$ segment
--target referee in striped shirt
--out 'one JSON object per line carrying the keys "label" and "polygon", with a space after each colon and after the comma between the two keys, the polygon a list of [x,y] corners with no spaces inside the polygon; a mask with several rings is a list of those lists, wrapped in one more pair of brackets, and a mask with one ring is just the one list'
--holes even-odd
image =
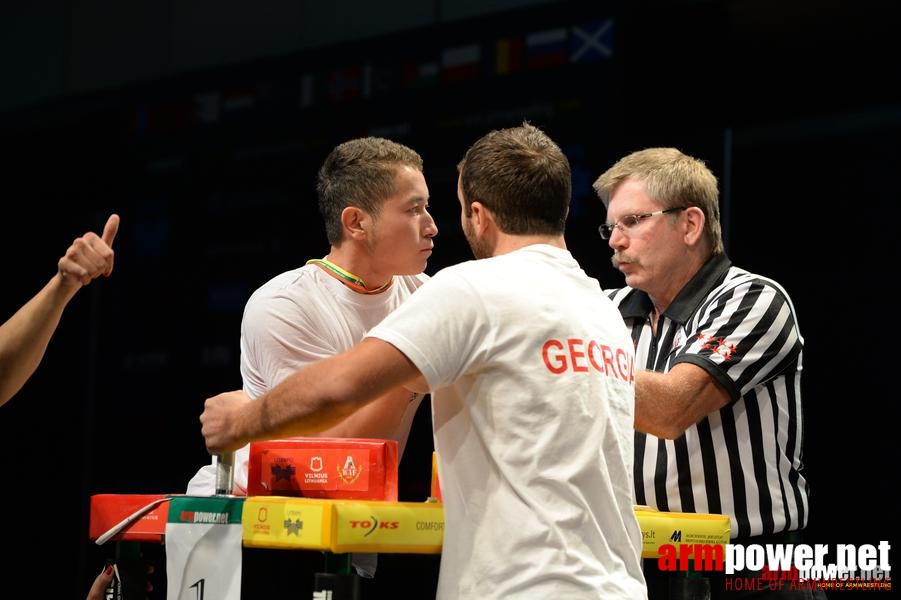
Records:
{"label": "referee in striped shirt", "polygon": [[[802,431],[801,375],[803,342],[791,298],[777,282],[734,266],[724,252],[719,213],[717,179],[704,163],[673,148],[649,148],[624,156],[597,179],[593,186],[607,209],[607,220],[598,230],[613,250],[612,263],[624,276],[626,287],[609,291],[631,331],[636,348],[636,431],[634,472],[635,502],[663,511],[725,514],[731,518],[731,544],[796,544],[809,516],[809,488],[802,469]],[[780,590],[729,591],[721,573],[704,573],[709,576],[711,598],[823,598],[808,590],[790,590],[787,580]],[[656,558],[644,561],[650,600],[670,598],[670,585],[682,585],[657,569]],[[758,578],[761,574],[744,572],[735,576]]]}

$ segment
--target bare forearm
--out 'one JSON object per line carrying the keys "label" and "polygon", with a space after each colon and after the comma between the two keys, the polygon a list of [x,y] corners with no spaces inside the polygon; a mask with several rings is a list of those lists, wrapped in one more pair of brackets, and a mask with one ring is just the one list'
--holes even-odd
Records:
{"label": "bare forearm", "polygon": [[399,454],[402,454],[414,416],[422,399],[422,394],[416,394],[405,388],[396,388],[359,408],[339,424],[316,433],[317,436],[352,438],[392,439],[398,442]]}
{"label": "bare forearm", "polygon": [[635,399],[635,429],[647,433],[666,439],[673,439],[685,431],[677,423],[680,417],[676,400],[666,384],[664,374],[649,372],[640,372],[636,374]]}
{"label": "bare forearm", "polygon": [[111,246],[119,227],[119,215],[113,214],[108,218],[101,238],[91,231],[76,239],[57,263],[57,272],[43,288],[5,323],[0,328],[0,405],[9,400],[24,384],[37,368],[58,325],[65,307],[82,286],[103,274],[108,276],[113,270],[114,253]]}
{"label": "bare forearm", "polygon": [[713,379],[706,371],[692,364],[680,363],[667,373],[644,371],[636,373],[635,388],[635,429],[666,439],[674,439],[682,435],[686,430],[709,414],[720,409],[730,401],[728,392]]}
{"label": "bare forearm", "polygon": [[241,433],[254,441],[289,436],[310,436],[338,425],[356,409],[362,396],[342,391],[342,383],[336,380],[328,360],[308,367],[296,373],[246,407],[246,417],[240,420]]}
{"label": "bare forearm", "polygon": [[215,453],[237,449],[249,442],[292,436],[310,436],[337,425],[355,411],[390,391],[413,383],[420,374],[414,365],[391,345],[381,341],[367,339],[349,351],[311,365],[293,374],[267,393],[252,401],[243,391],[223,393],[207,399],[203,413],[200,418],[208,451]]}
{"label": "bare forearm", "polygon": [[80,286],[64,285],[61,277],[57,274],[43,288],[0,327],[0,405],[8,401],[24,384],[37,368],[43,357],[50,340],[58,325],[65,308]]}

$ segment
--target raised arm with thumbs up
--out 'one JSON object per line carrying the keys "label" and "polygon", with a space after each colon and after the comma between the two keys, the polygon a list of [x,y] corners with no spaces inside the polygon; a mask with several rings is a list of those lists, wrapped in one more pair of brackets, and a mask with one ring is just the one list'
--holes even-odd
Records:
{"label": "raised arm with thumbs up", "polygon": [[58,263],[58,271],[43,288],[4,323],[0,327],[0,405],[6,403],[25,383],[34,372],[42,359],[49,342],[58,325],[63,312],[68,303],[82,287],[101,275],[109,276],[113,270],[114,256],[112,244],[118,230],[120,220],[118,215],[112,214],[107,221],[101,236],[91,231],[74,240]]}

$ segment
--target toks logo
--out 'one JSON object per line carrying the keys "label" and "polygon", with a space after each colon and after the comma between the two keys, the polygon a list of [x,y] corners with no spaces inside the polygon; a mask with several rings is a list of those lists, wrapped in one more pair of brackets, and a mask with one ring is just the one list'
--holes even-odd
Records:
{"label": "toks logo", "polygon": [[399,521],[380,521],[372,514],[369,519],[363,520],[353,520],[349,521],[350,525],[352,529],[363,529],[367,530],[363,537],[368,536],[378,529],[386,529],[395,530],[399,528]]}

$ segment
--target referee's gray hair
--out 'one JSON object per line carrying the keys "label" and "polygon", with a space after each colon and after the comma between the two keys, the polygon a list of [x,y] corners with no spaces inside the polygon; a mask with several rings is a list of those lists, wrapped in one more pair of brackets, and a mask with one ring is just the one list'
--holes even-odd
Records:
{"label": "referee's gray hair", "polygon": [[685,154],[673,147],[657,147],[640,150],[624,156],[598,177],[592,186],[606,208],[617,187],[627,179],[635,179],[643,182],[648,196],[665,209],[694,206],[702,210],[705,216],[705,233],[714,254],[724,253],[719,205],[719,192],[717,179],[703,161]]}

